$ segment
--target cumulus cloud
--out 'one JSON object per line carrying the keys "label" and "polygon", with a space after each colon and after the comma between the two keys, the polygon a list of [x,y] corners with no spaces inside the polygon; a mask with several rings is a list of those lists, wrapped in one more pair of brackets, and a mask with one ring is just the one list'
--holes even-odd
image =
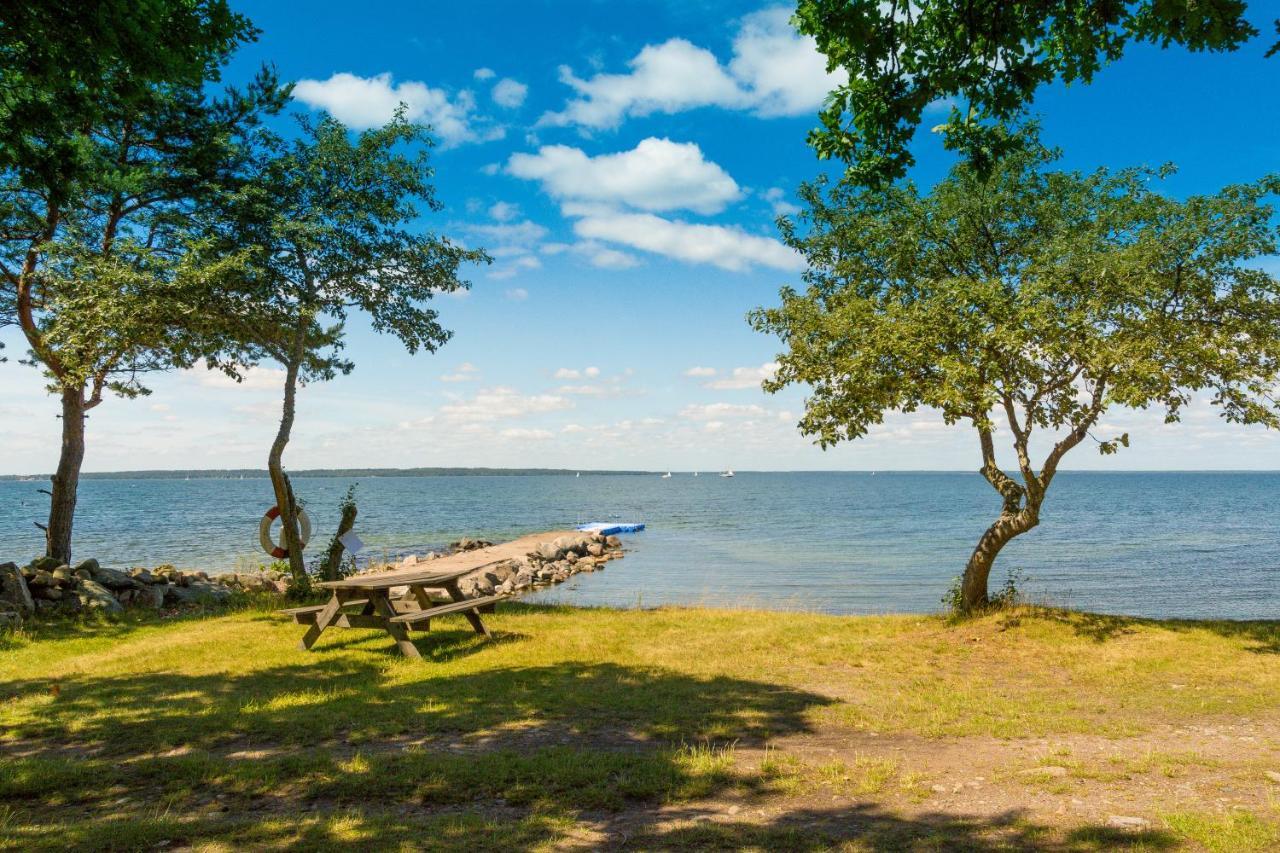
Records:
{"label": "cumulus cloud", "polygon": [[514,301],[518,302],[527,300],[529,295],[528,291],[524,288],[512,288],[505,291],[504,296],[508,301]]}
{"label": "cumulus cloud", "polygon": [[474,76],[476,80],[485,81],[494,78],[497,74],[491,69],[486,67],[482,67],[474,70]]}
{"label": "cumulus cloud", "polygon": [[799,255],[777,240],[750,234],[738,227],[694,223],[666,219],[650,214],[628,213],[602,213],[583,217],[574,224],[575,233],[584,238],[608,241],[688,262],[710,264],[729,271],[747,271],[758,265],[784,271],[797,271],[804,266]]}
{"label": "cumulus cloud", "polygon": [[492,205],[489,209],[489,213],[490,217],[499,222],[507,222],[518,216],[520,212],[519,206],[514,204],[500,201]]}
{"label": "cumulus cloud", "polygon": [[441,416],[452,421],[473,422],[515,418],[573,408],[573,402],[566,397],[549,394],[523,395],[509,387],[495,387],[481,390],[471,399],[451,402],[441,406],[439,412]]}
{"label": "cumulus cloud", "polygon": [[801,208],[788,200],[785,191],[776,186],[765,191],[762,196],[770,205],[775,216],[790,216],[800,212]]}
{"label": "cumulus cloud", "polygon": [[473,364],[469,362],[463,362],[453,373],[442,375],[439,378],[442,382],[453,383],[475,381],[479,379],[479,369]]}
{"label": "cumulus cloud", "polygon": [[357,129],[365,129],[380,126],[389,121],[401,103],[405,105],[407,118],[428,124],[446,147],[474,141],[487,141],[503,137],[503,130],[475,114],[475,101],[471,91],[463,90],[452,94],[419,81],[394,82],[389,72],[366,78],[340,71],[326,80],[304,79],[295,84],[292,96],[311,107],[325,110],[345,124]]}
{"label": "cumulus cloud", "polygon": [[710,367],[694,366],[684,371],[683,375],[687,377],[710,377],[716,375],[717,369]]}
{"label": "cumulus cloud", "polygon": [[691,404],[686,406],[680,411],[679,416],[684,419],[698,421],[718,421],[728,418],[755,418],[768,417],[771,413],[763,407],[755,404],[741,404],[715,403],[713,404]]}
{"label": "cumulus cloud", "polygon": [[736,367],[729,376],[724,378],[705,383],[704,387],[719,390],[731,390],[753,388],[759,388],[762,382],[773,377],[776,373],[780,365],[774,361],[757,367]]}
{"label": "cumulus cloud", "polygon": [[708,50],[679,37],[643,48],[630,62],[627,73],[599,73],[588,79],[578,78],[568,66],[560,67],[560,79],[577,94],[561,111],[544,114],[540,123],[559,126],[572,125],[590,129],[616,128],[625,117],[677,112],[709,106],[748,111],[761,116],[799,115],[816,110],[830,90],[847,79],[843,71],[827,75],[824,57],[817,52],[814,41],[795,32],[789,22],[790,9],[779,5],[742,18],[727,66]]}
{"label": "cumulus cloud", "polygon": [[500,106],[509,109],[517,108],[523,104],[528,92],[528,86],[510,78],[504,78],[494,85],[491,91],[491,96],[494,102]]}
{"label": "cumulus cloud", "polygon": [[546,243],[542,247],[543,254],[554,255],[569,252],[587,261],[591,266],[602,269],[616,270],[633,268],[639,265],[640,261],[636,256],[604,245],[595,241],[586,240],[573,243]]}
{"label": "cumulus cloud", "polygon": [[520,440],[544,440],[551,439],[554,434],[550,431],[545,429],[527,428],[507,428],[500,431],[500,436],[507,439]]}
{"label": "cumulus cloud", "polygon": [[202,368],[194,368],[185,372],[196,379],[199,385],[206,388],[232,390],[262,390],[279,391],[283,389],[286,373],[283,369],[259,367],[251,367],[239,371],[240,382],[221,371]]}
{"label": "cumulus cloud", "polygon": [[542,146],[536,154],[519,153],[512,155],[506,168],[509,173],[520,178],[539,181],[548,194],[562,201],[625,206],[647,211],[686,209],[705,214],[717,213],[742,196],[742,191],[732,177],[716,163],[706,160],[697,143],[674,143],[671,139],[650,137],[641,141],[632,150],[590,157],[579,148],[563,145]]}

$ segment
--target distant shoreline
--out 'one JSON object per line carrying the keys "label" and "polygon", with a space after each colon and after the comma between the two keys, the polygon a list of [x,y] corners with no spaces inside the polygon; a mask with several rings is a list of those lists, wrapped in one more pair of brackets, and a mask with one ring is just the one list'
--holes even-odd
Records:
{"label": "distant shoreline", "polygon": [[[656,476],[662,472],[655,470],[594,470],[590,469],[453,467],[423,468],[306,469],[289,471],[289,476],[297,478],[341,478],[358,477],[385,478],[496,476]],[[81,480],[180,479],[268,479],[266,469],[175,469],[104,472],[82,472]],[[1060,469],[1059,474],[1276,474],[1278,469]],[[886,469],[831,470],[817,469],[772,470],[738,470],[741,474],[975,474],[967,469]],[[48,482],[50,474],[0,474],[0,481]],[[705,476],[714,476],[718,473],[709,469],[701,472]],[[690,475],[690,471],[679,471],[678,475]]]}

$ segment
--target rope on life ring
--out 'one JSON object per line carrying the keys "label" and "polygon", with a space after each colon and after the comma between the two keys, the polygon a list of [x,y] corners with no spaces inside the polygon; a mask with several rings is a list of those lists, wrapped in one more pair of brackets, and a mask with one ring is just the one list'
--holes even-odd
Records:
{"label": "rope on life ring", "polygon": [[[275,543],[271,536],[271,527],[275,519],[281,516],[278,506],[273,506],[264,515],[260,523],[259,533],[261,546],[266,553],[278,560],[288,556],[289,552]],[[305,547],[311,536],[311,526],[309,518],[305,511],[299,508],[295,513],[300,526],[300,549]]]}

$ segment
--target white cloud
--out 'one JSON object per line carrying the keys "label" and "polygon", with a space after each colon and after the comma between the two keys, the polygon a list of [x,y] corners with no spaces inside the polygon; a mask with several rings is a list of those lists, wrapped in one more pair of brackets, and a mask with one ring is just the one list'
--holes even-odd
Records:
{"label": "white cloud", "polygon": [[562,396],[549,394],[523,395],[508,386],[480,390],[471,400],[460,400],[442,405],[439,411],[442,416],[452,421],[471,422],[515,418],[573,408],[572,401]]}
{"label": "white cloud", "polygon": [[479,379],[479,370],[476,366],[469,362],[465,362],[459,366],[454,373],[440,376],[439,379],[444,382],[453,383],[475,381]]}
{"label": "white cloud", "polygon": [[494,102],[502,107],[510,109],[517,108],[523,104],[528,92],[528,86],[510,78],[504,78],[494,85],[491,92],[491,96]]}
{"label": "white cloud", "polygon": [[340,71],[325,80],[303,79],[295,85],[292,96],[313,108],[325,110],[344,123],[356,129],[365,129],[383,125],[391,119],[400,104],[406,105],[406,118],[427,123],[445,146],[501,138],[503,130],[474,115],[475,103],[472,93],[464,89],[451,96],[445,90],[431,87],[421,81],[407,81],[396,84],[389,72],[366,78]]}
{"label": "white cloud", "polygon": [[490,217],[499,222],[507,222],[518,216],[520,212],[519,206],[515,204],[500,201],[489,207],[489,213]]}
{"label": "white cloud", "polygon": [[548,235],[548,229],[527,219],[519,222],[494,224],[471,225],[466,229],[500,246],[514,246],[531,248]]}
{"label": "white cloud", "polygon": [[790,216],[799,213],[801,208],[787,199],[785,191],[776,186],[765,191],[761,196],[769,202],[775,216]]}
{"label": "white cloud", "polygon": [[221,371],[201,368],[193,368],[185,372],[188,376],[193,376],[201,386],[208,388],[236,390],[259,390],[282,391],[287,373],[282,369],[259,367],[252,367],[239,371],[241,380],[238,382]]}
{"label": "white cloud", "polygon": [[770,362],[757,367],[743,367],[735,368],[729,377],[705,383],[704,387],[719,390],[728,390],[754,388],[759,388],[762,382],[773,377],[779,368],[779,364],[775,362]]}
{"label": "white cloud", "polygon": [[585,217],[575,223],[574,230],[580,237],[610,241],[687,262],[711,264],[729,271],[746,271],[757,265],[785,271],[796,271],[804,267],[800,256],[782,243],[774,239],[752,235],[737,227],[700,224],[665,219],[651,214],[604,213]]}
{"label": "white cloud", "polygon": [[709,106],[750,111],[759,116],[799,115],[817,110],[830,89],[848,79],[842,70],[828,76],[824,57],[817,52],[814,41],[795,32],[789,24],[790,9],[779,6],[748,15],[740,23],[727,67],[711,52],[680,38],[645,47],[630,61],[628,73],[599,73],[587,80],[576,77],[568,66],[560,68],[560,79],[577,93],[560,112],[546,113],[539,123],[561,126],[570,125],[596,129],[617,127],[625,117],[677,112]]}
{"label": "white cloud", "polygon": [[570,252],[585,259],[591,266],[602,269],[628,269],[638,266],[641,262],[636,256],[604,245],[595,241],[583,240],[571,244],[561,243],[546,243],[540,249],[545,254],[554,255]]}
{"label": "white cloud", "polygon": [[590,157],[580,149],[563,145],[542,146],[536,154],[518,153],[511,156],[507,166],[508,173],[521,178],[540,181],[546,193],[562,201],[626,206],[647,211],[686,209],[705,214],[717,213],[742,196],[742,191],[732,177],[714,162],[706,160],[698,144],[673,142],[669,139],[649,137],[628,151]]}
{"label": "white cloud", "polygon": [[600,371],[598,367],[590,366],[583,370],[583,375],[590,378],[594,378],[600,376]]}
{"label": "white cloud", "polygon": [[504,291],[504,297],[509,301],[514,301],[518,302],[527,300],[529,295],[528,291],[524,288],[512,288]]}
{"label": "white cloud", "polygon": [[515,428],[503,429],[500,433],[501,437],[508,439],[521,440],[545,440],[553,438],[553,433],[545,429]]}
{"label": "white cloud", "polygon": [[698,421],[717,421],[727,418],[755,418],[766,417],[770,415],[770,411],[756,404],[741,404],[716,403],[703,405],[697,404],[691,404],[686,406],[680,411],[679,416],[684,419]]}
{"label": "white cloud", "polygon": [[566,379],[577,379],[581,378],[581,373],[578,369],[564,368],[560,368],[553,374],[553,378],[565,380]]}
{"label": "white cloud", "polygon": [[485,81],[494,78],[496,75],[495,71],[486,67],[482,67],[475,70],[473,75],[476,80]]}
{"label": "white cloud", "polygon": [[684,371],[683,375],[687,377],[710,377],[716,375],[717,369],[710,367],[694,366]]}
{"label": "white cloud", "polygon": [[541,268],[541,261],[535,256],[528,254],[515,255],[511,260],[496,265],[490,269],[487,277],[494,280],[504,280],[509,279],[521,272]]}

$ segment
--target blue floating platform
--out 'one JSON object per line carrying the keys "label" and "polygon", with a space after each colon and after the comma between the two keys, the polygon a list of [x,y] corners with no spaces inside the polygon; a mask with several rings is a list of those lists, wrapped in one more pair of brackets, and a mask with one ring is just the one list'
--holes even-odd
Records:
{"label": "blue floating platform", "polygon": [[643,531],[646,525],[642,523],[609,523],[597,522],[578,526],[576,529],[583,532],[592,532],[607,536],[622,533],[631,533]]}

